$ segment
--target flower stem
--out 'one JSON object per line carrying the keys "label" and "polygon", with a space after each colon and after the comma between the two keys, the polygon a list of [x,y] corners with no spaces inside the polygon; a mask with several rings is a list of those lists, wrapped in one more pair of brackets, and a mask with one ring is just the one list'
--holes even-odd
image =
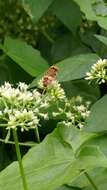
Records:
{"label": "flower stem", "polygon": [[22,180],[24,190],[28,190],[26,179],[23,166],[22,163],[20,150],[18,140],[17,132],[14,128],[13,130],[13,135],[15,143],[16,152],[19,165],[20,172]]}
{"label": "flower stem", "polygon": [[98,190],[98,188],[92,179],[87,172],[84,172],[84,174],[90,183],[94,190]]}
{"label": "flower stem", "polygon": [[[32,142],[33,143],[28,143],[24,142],[26,143],[21,142],[17,143],[21,146],[23,146],[32,147],[36,145],[36,143]],[[0,137],[0,142],[7,144],[13,144],[14,146],[15,142],[13,141],[8,141],[10,140],[6,141],[5,139],[1,139]]]}
{"label": "flower stem", "polygon": [[37,125],[35,129],[36,130],[34,130],[37,142],[40,143],[40,138],[39,133]]}
{"label": "flower stem", "polygon": [[52,44],[54,43],[54,41],[49,35],[46,31],[47,30],[42,30],[43,35],[46,37],[48,41]]}

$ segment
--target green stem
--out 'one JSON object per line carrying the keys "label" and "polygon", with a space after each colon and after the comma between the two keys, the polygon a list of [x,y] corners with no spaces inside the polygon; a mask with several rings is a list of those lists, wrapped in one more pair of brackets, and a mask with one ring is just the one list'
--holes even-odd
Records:
{"label": "green stem", "polygon": [[45,30],[42,30],[43,35],[46,37],[49,42],[53,44],[54,42],[54,41]]}
{"label": "green stem", "polygon": [[90,183],[94,190],[98,190],[98,188],[92,179],[87,172],[84,172],[84,174]]}
{"label": "green stem", "polygon": [[28,190],[26,179],[23,166],[22,163],[20,150],[18,140],[17,132],[14,128],[13,130],[13,135],[15,143],[16,152],[19,165],[20,172],[22,180],[24,190]]}
{"label": "green stem", "polygon": [[35,129],[36,130],[34,130],[37,142],[40,143],[40,138],[39,133],[37,125]]}
{"label": "green stem", "polygon": [[[25,143],[19,142],[19,145],[22,146],[32,147],[36,145],[36,143],[31,142],[33,143]],[[14,146],[15,142],[7,140],[9,141],[4,140],[6,139],[1,139],[0,137],[0,142],[7,144],[13,144]]]}

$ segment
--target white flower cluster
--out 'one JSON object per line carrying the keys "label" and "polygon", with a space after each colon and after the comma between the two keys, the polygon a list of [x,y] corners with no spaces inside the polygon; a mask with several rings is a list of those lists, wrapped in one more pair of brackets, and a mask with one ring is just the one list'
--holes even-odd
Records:
{"label": "white flower cluster", "polygon": [[59,81],[54,80],[56,81],[54,81],[47,87],[47,91],[50,97],[50,99],[52,99],[54,101],[58,100],[62,100],[66,98],[64,90],[63,90],[58,82]]}
{"label": "white flower cluster", "polygon": [[3,121],[3,125],[4,127],[4,122],[7,129],[20,127],[22,131],[34,128],[38,125],[39,125],[39,121],[40,117],[46,118],[47,114],[40,112],[40,108],[42,107],[46,108],[49,104],[47,100],[47,103],[42,97],[40,93],[36,90],[35,89],[31,91],[29,90],[28,89],[28,85],[20,82],[17,87],[18,88],[14,88],[10,83],[6,82],[5,83],[5,84],[0,87],[0,104],[1,108],[0,113],[0,119],[2,123]]}
{"label": "white flower cluster", "polygon": [[76,125],[79,129],[80,127],[80,129],[84,127],[85,121],[89,116],[90,114],[89,107],[90,103],[88,102],[86,102],[84,106],[84,104],[79,105],[75,105],[73,106],[74,118],[71,119],[73,125]]}
{"label": "white flower cluster", "polygon": [[66,101],[63,109],[59,108],[58,111],[59,112],[53,112],[53,117],[59,117],[61,114],[63,119],[64,118],[63,124],[69,127],[70,126],[74,126],[81,129],[82,128],[85,126],[85,122],[87,118],[88,116],[89,118],[90,113],[89,109],[90,105],[91,102],[87,101],[84,103],[83,102],[82,97],[78,96],[77,97],[70,101],[66,99]]}
{"label": "white flower cluster", "polygon": [[88,80],[92,81],[93,80],[97,81],[95,82],[99,84],[104,83],[107,81],[107,59],[102,59],[104,60],[101,59],[99,60],[98,61],[98,62],[94,64],[91,68],[90,72],[87,72],[86,75],[85,79]]}
{"label": "white flower cluster", "polygon": [[60,118],[67,126],[73,125],[79,128],[83,128],[86,119],[89,115],[90,111],[89,110],[89,104],[87,101],[85,105],[82,104],[82,99],[83,98],[79,97],[74,101],[68,100],[63,89],[61,87],[59,83],[55,80],[46,88],[45,92],[40,93],[37,89],[29,90],[28,85],[24,83],[19,83],[15,89],[10,83],[6,82],[5,83],[5,84],[0,87],[0,122],[1,122],[0,126],[5,126],[7,130],[20,128],[22,132],[25,130],[33,129],[40,125],[40,120],[48,120],[49,118],[54,119],[56,119],[56,117]]}
{"label": "white flower cluster", "polygon": [[57,80],[55,80],[51,81],[50,84],[47,85],[47,87],[44,87],[43,82],[43,77],[38,83],[38,87],[42,89],[46,89],[47,95],[48,93],[51,100],[56,100],[54,101],[59,100],[66,98],[65,97],[65,93],[63,89],[61,87],[60,82],[59,84]]}

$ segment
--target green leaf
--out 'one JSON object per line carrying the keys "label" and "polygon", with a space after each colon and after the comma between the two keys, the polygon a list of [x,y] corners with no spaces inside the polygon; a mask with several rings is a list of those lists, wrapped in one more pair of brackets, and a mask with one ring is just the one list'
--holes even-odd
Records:
{"label": "green leaf", "polygon": [[[91,171],[88,171],[88,173],[93,180],[94,182],[97,186],[99,190],[106,190],[107,186],[107,169],[103,168],[97,168]],[[101,151],[102,153],[103,151],[103,153],[107,158],[107,134],[101,136],[99,136],[95,138],[91,139],[88,141],[87,141],[85,145],[98,146]],[[71,182],[71,185],[76,187],[81,188],[91,187],[89,182],[85,176],[83,175],[82,175],[76,179],[72,184]]]}
{"label": "green leaf", "polygon": [[68,81],[73,80],[84,78],[86,75],[86,73],[95,62],[96,64],[96,61],[100,58],[95,54],[82,54],[80,55],[74,56],[66,59],[56,64],[59,68],[58,76],[58,80],[62,82],[64,81]]}
{"label": "green leaf", "polygon": [[97,136],[94,138],[90,138],[86,143],[86,145],[90,145],[88,146],[93,145],[98,146],[103,154],[107,157],[107,134],[102,134],[104,135]]}
{"label": "green leaf", "polygon": [[[83,80],[77,80],[75,79],[80,79],[85,77],[86,73],[90,68],[98,59],[99,57],[95,54],[84,54],[86,55],[82,54],[84,55],[79,55],[74,57],[74,56],[70,58],[65,59],[62,61],[56,64],[58,67],[59,68],[58,75],[57,77],[60,82],[62,82],[62,86],[64,89],[67,95],[67,96],[71,97],[72,96],[80,95],[87,99],[91,99],[91,101],[95,101],[98,97],[99,99],[100,93],[98,87],[99,86],[93,85],[88,85],[87,81]],[[37,86],[38,81],[43,77],[44,73],[40,75],[35,79],[34,79],[30,85],[30,88]]]}
{"label": "green leaf", "polygon": [[77,153],[85,143],[91,139],[95,138],[97,135],[95,133],[91,133],[85,132],[83,129],[82,131],[77,128],[72,126],[68,128],[64,126],[64,124],[60,122],[59,124],[58,122],[57,128],[58,126],[57,131],[57,132],[61,138],[62,140],[63,138],[64,142],[68,144],[72,147],[73,151],[75,154],[76,155]]}
{"label": "green leaf", "polygon": [[66,93],[67,97],[71,97],[70,98],[73,96],[82,96],[82,98],[89,101],[94,102],[100,98],[100,92],[99,87],[95,84],[90,84],[89,86],[89,82],[85,80],[73,80],[75,81],[70,81],[62,83],[62,87],[63,87]]}
{"label": "green leaf", "polygon": [[55,42],[52,47],[51,52],[51,59],[52,63],[55,63],[65,59],[65,58],[73,56],[80,54],[92,53],[91,52],[91,50],[81,42],[80,38],[78,38],[78,37],[71,34],[72,33],[66,33],[68,34],[64,34],[59,37]]}
{"label": "green leaf", "polygon": [[69,185],[65,185],[57,189],[54,190],[81,190],[75,187],[70,187]]}
{"label": "green leaf", "polygon": [[94,35],[97,39],[107,46],[107,37],[100,35]]}
{"label": "green leaf", "polygon": [[97,18],[97,17],[94,12],[92,8],[91,0],[87,0],[83,1],[85,0],[81,0],[77,1],[79,0],[74,0],[80,7],[81,11],[84,12],[87,18],[87,19],[92,20],[96,20]]}
{"label": "green leaf", "polygon": [[84,14],[85,12],[86,17],[88,20],[97,21],[99,25],[103,28],[107,30],[107,16],[103,17],[105,16],[100,16],[95,14],[97,13],[94,11],[94,6],[93,8],[92,1],[90,0],[84,0],[86,1],[82,0],[74,0],[80,7],[81,10]]}
{"label": "green leaf", "polygon": [[[89,172],[88,173],[91,178],[94,182],[98,188],[98,190],[106,190],[107,188],[107,169],[103,168],[97,168]],[[71,185],[75,187],[78,187],[79,189],[80,190],[80,189],[87,190],[92,190],[92,186],[91,186],[89,181],[87,179],[85,175],[84,174],[80,176],[71,184]]]}
{"label": "green leaf", "polygon": [[13,60],[28,73],[32,76],[36,77],[37,76],[49,68],[48,63],[44,60],[40,54],[41,53],[37,50],[36,50],[29,45],[28,45],[24,42],[16,39],[12,39],[8,37],[7,39],[6,37],[4,44],[3,49],[6,54],[7,55]]}
{"label": "green leaf", "polygon": [[107,132],[107,95],[106,95],[103,97],[92,106],[91,111],[90,117],[87,120],[86,131],[93,132],[97,132],[95,133],[102,132]]}
{"label": "green leaf", "polygon": [[73,32],[75,32],[77,28],[80,24],[81,20],[81,13],[79,8],[75,2],[71,0],[72,1],[66,0],[58,0],[54,1],[54,2],[52,6],[52,10],[55,15]]}
{"label": "green leaf", "polygon": [[53,0],[21,0],[23,4],[23,6],[25,10],[34,21],[35,22],[37,22],[45,12],[51,4],[52,4]]}
{"label": "green leaf", "polygon": [[4,83],[4,81],[8,81],[11,80],[11,75],[9,66],[6,64],[5,60],[5,56],[0,56],[0,85]]}
{"label": "green leaf", "polygon": [[[73,180],[74,180],[74,178],[80,175],[83,170],[88,170],[93,168],[97,166],[106,166],[107,164],[107,160],[104,155],[100,152],[98,148],[94,146],[89,146],[85,147],[81,150],[76,158],[74,156],[72,148],[69,144],[64,141],[63,140],[59,135],[56,129],[52,134],[48,135],[48,137],[40,144],[35,147],[31,148],[30,150],[23,159],[23,161],[24,169],[26,174],[29,190],[32,186],[32,190],[53,190],[58,187]],[[0,173],[0,190],[10,190],[8,189],[15,190],[23,190],[17,162],[14,162],[4,170]]]}

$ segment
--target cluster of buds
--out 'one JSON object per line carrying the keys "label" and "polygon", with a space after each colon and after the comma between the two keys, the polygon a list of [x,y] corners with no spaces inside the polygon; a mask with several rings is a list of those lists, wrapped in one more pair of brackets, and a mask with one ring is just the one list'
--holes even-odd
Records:
{"label": "cluster of buds", "polygon": [[52,66],[40,81],[39,84],[41,83],[42,89],[43,90],[40,94],[41,89],[33,89],[29,90],[29,86],[27,84],[19,82],[19,83],[16,88],[8,82],[4,82],[6,83],[0,87],[0,124],[1,127],[5,126],[7,130],[20,128],[22,132],[25,130],[33,129],[39,126],[40,126],[40,120],[58,119],[64,122],[66,126],[71,126],[73,125],[79,128],[82,128],[85,124],[86,119],[89,115],[90,111],[89,110],[90,103],[88,102],[87,102],[83,104],[82,98],[80,97],[74,98],[70,100],[69,99],[68,100],[64,91],[59,83],[56,79],[56,77],[58,69],[56,66]]}
{"label": "cluster of buds", "polygon": [[[27,85],[24,83],[19,83],[16,89],[10,83],[6,82],[5,83],[5,84],[0,87],[0,105],[1,109],[0,114],[0,120],[4,127],[5,125],[7,129],[21,127],[21,131],[26,130],[27,130],[30,128],[34,128],[38,125],[39,121],[38,115],[37,115],[35,110],[36,110],[37,105],[35,104],[39,104],[41,100],[41,94],[35,90],[32,91],[32,92],[28,90],[28,85]],[[2,124],[1,125],[2,127]]]}
{"label": "cluster of buds", "polygon": [[63,123],[64,125],[69,127],[74,126],[80,129],[82,129],[85,125],[86,119],[89,117],[90,113],[90,103],[92,103],[88,101],[84,102],[82,98],[83,97],[78,96],[74,98],[73,98],[70,100],[66,99],[64,104],[63,107],[64,108],[60,107],[59,107],[57,112],[53,112],[53,117],[56,117],[57,118],[62,116],[63,120]]}
{"label": "cluster of buds", "polygon": [[33,23],[31,19],[24,10],[21,4],[18,0],[5,0],[7,1],[1,0],[0,3],[0,35],[0,39],[3,40],[7,34],[8,35],[15,37],[18,37],[24,40],[34,46],[36,45],[38,37],[38,27],[34,24]]}
{"label": "cluster of buds", "polygon": [[1,0],[0,3],[0,40],[2,41],[5,37],[7,35],[20,38],[24,40],[28,43],[35,47],[38,41],[39,34],[43,31],[47,30],[49,28],[54,27],[56,22],[56,18],[54,15],[46,14],[40,19],[38,23],[36,23],[36,24],[32,22],[32,18],[28,15],[26,9],[25,11],[23,3],[18,1],[19,0],[5,0],[7,1]]}
{"label": "cluster of buds", "polygon": [[86,75],[85,79],[88,80],[93,81],[93,80],[97,82],[95,83],[102,84],[100,83],[105,83],[107,80],[107,60],[105,59],[101,60],[103,59],[98,60],[94,65],[93,64],[90,71],[86,73]]}

